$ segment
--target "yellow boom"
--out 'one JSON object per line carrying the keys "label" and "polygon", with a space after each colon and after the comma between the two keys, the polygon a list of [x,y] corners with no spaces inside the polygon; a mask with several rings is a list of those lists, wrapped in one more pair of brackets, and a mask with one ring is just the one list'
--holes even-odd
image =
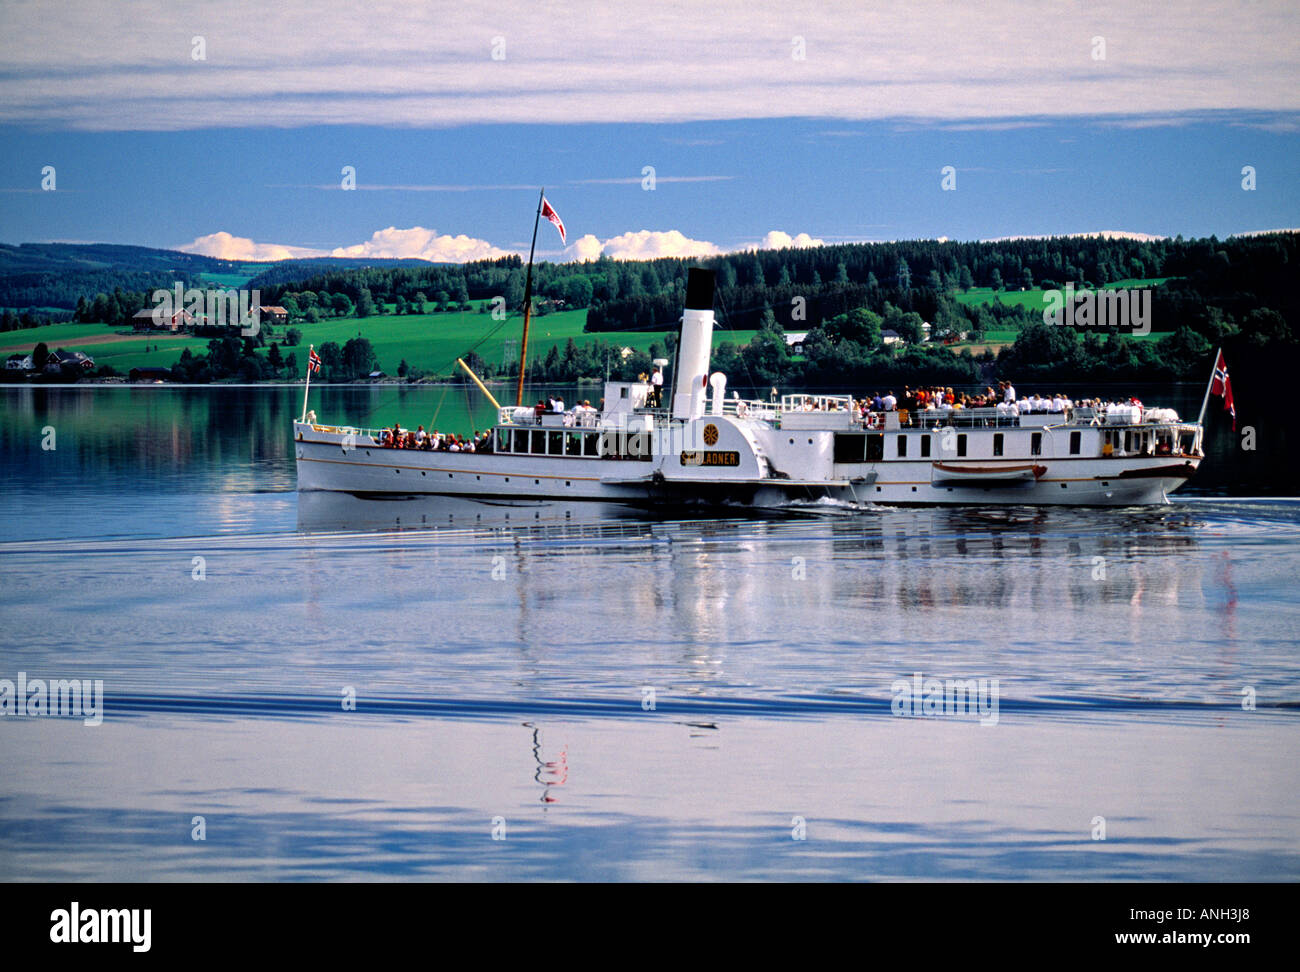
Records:
{"label": "yellow boom", "polygon": [[500,409],[499,404],[487,388],[462,359],[456,358],[457,362],[471,378],[492,404],[494,408]]}

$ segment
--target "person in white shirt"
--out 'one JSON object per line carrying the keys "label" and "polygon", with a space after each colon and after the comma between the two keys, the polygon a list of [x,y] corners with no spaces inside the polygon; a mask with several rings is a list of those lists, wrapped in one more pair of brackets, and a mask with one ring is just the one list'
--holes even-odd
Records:
{"label": "person in white shirt", "polygon": [[1016,399],[1016,391],[1009,381],[1004,383],[1004,401],[1008,403],[1014,402]]}
{"label": "person in white shirt", "polygon": [[651,398],[653,407],[660,407],[663,382],[663,376],[661,366],[656,366],[650,380],[652,385]]}
{"label": "person in white shirt", "polygon": [[897,399],[891,390],[882,400],[885,411],[895,411],[897,407]]}
{"label": "person in white shirt", "polygon": [[565,409],[565,404],[562,398],[557,396],[554,400],[553,407],[553,411],[558,414],[564,413]]}

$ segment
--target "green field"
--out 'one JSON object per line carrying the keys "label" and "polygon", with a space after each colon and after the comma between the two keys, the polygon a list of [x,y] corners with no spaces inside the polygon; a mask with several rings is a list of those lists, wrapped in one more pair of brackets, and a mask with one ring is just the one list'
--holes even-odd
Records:
{"label": "green field", "polygon": [[250,280],[271,265],[266,263],[241,264],[238,272],[227,273],[203,272],[199,274],[202,280],[209,282],[223,288],[241,288]]}
{"label": "green field", "polygon": [[[966,305],[989,304],[997,302],[1007,306],[1022,306],[1032,310],[1041,310],[1046,306],[1045,291],[1039,288],[1027,290],[1013,289],[1005,289],[995,292],[992,288],[981,287],[953,293],[953,297],[960,303]],[[1153,287],[1171,278],[1128,279],[1109,283],[1103,289],[1119,289]]]}
{"label": "green field", "polygon": [[[287,348],[283,342],[284,328],[276,328],[273,340],[280,340],[284,354],[296,353],[299,369],[305,367],[306,345],[333,341],[341,345],[359,334],[371,342],[383,371],[394,376],[401,360],[430,375],[447,375],[459,370],[454,360],[472,349],[491,365],[501,364],[504,340],[519,341],[523,318],[517,314],[502,322],[485,313],[455,311],[434,314],[331,319],[312,324],[302,322],[294,324],[303,334],[300,348]],[[51,349],[84,350],[98,365],[110,365],[125,375],[133,367],[171,367],[187,346],[195,353],[206,351],[208,338],[163,335],[125,336],[113,342],[88,343],[86,339],[121,332],[101,324],[64,324],[0,333],[0,346],[16,351],[28,351],[41,340]],[[544,357],[552,346],[562,350],[570,337],[580,345],[597,342],[647,351],[652,342],[664,343],[664,331],[584,334],[585,309],[536,316],[531,320],[528,354],[531,361]],[[756,331],[715,331],[715,342],[747,343]]]}

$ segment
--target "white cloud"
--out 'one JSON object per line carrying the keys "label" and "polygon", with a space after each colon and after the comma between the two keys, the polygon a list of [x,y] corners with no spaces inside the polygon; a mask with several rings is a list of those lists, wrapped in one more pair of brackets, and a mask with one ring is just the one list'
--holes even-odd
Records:
{"label": "white cloud", "polygon": [[[1213,0],[1158,5],[1116,0],[1026,5],[1022,0],[962,4],[933,0],[869,7],[846,2],[814,4],[792,14],[787,0],[725,0],[709,5],[670,0],[646,6],[579,0],[561,5],[509,0],[491,4],[331,4],[327,17],[309,0],[227,0],[217,17],[209,0],[80,0],[66,4],[6,3],[0,41],[6,96],[0,103],[0,122],[51,124],[98,130],[162,130],[232,126],[383,125],[397,127],[505,123],[665,122],[728,118],[813,117],[851,121],[881,118],[959,121],[1084,116],[1156,116],[1197,112],[1300,112],[1300,49],[1295,42],[1300,9],[1290,0],[1227,5]],[[203,35],[206,58],[193,60],[190,37]],[[1093,35],[1105,36],[1106,58],[1093,60]],[[806,58],[792,58],[792,35],[804,40]],[[250,42],[250,23],[270,43]],[[504,58],[491,57],[496,38],[502,38]]]}
{"label": "white cloud", "polygon": [[603,252],[604,244],[595,236],[591,234],[585,234],[568,247],[565,252],[567,259],[578,262],[584,262],[598,259]]}
{"label": "white cloud", "polygon": [[250,238],[234,236],[223,230],[194,239],[192,243],[177,247],[181,251],[225,259],[263,262],[308,257],[326,256],[326,251],[278,244],[256,243]]}
{"label": "white cloud", "polygon": [[329,255],[335,257],[388,258],[416,258],[436,262],[462,263],[482,259],[490,259],[510,255],[511,251],[501,250],[484,240],[463,235],[439,235],[436,230],[419,227],[400,229],[391,226],[385,229],[377,231],[364,243],[333,249]]}
{"label": "white cloud", "polygon": [[825,245],[825,240],[811,237],[808,233],[799,233],[793,237],[787,233],[779,230],[773,230],[766,234],[759,245],[759,249],[777,249],[817,247]]}
{"label": "white cloud", "polygon": [[696,257],[717,255],[724,252],[712,243],[687,237],[678,230],[664,231],[641,230],[636,232],[627,232],[602,241],[588,233],[565,250],[566,254],[570,260],[591,260],[603,255],[618,260],[645,260],[666,257]]}

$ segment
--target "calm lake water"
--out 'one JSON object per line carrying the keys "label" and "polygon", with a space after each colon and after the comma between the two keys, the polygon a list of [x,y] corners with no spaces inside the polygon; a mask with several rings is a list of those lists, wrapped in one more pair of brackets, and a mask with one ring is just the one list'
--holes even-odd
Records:
{"label": "calm lake water", "polygon": [[[1300,876],[1300,594],[1300,507],[1278,483],[1242,475],[1221,435],[1196,486],[1168,507],[1125,510],[849,509],[816,504],[773,514],[654,519],[610,507],[366,500],[296,492],[289,424],[302,407],[300,388],[0,388],[4,515],[0,522],[0,679],[103,679],[103,724],[27,713],[0,720],[0,880],[746,879],[921,880],[1297,880]],[[325,419],[376,426],[398,420],[462,432],[488,424],[492,411],[457,387],[314,389],[311,406]],[[902,689],[919,679],[984,681],[983,711],[895,714]],[[1194,416],[1201,391],[1182,389],[1174,404]]]}

